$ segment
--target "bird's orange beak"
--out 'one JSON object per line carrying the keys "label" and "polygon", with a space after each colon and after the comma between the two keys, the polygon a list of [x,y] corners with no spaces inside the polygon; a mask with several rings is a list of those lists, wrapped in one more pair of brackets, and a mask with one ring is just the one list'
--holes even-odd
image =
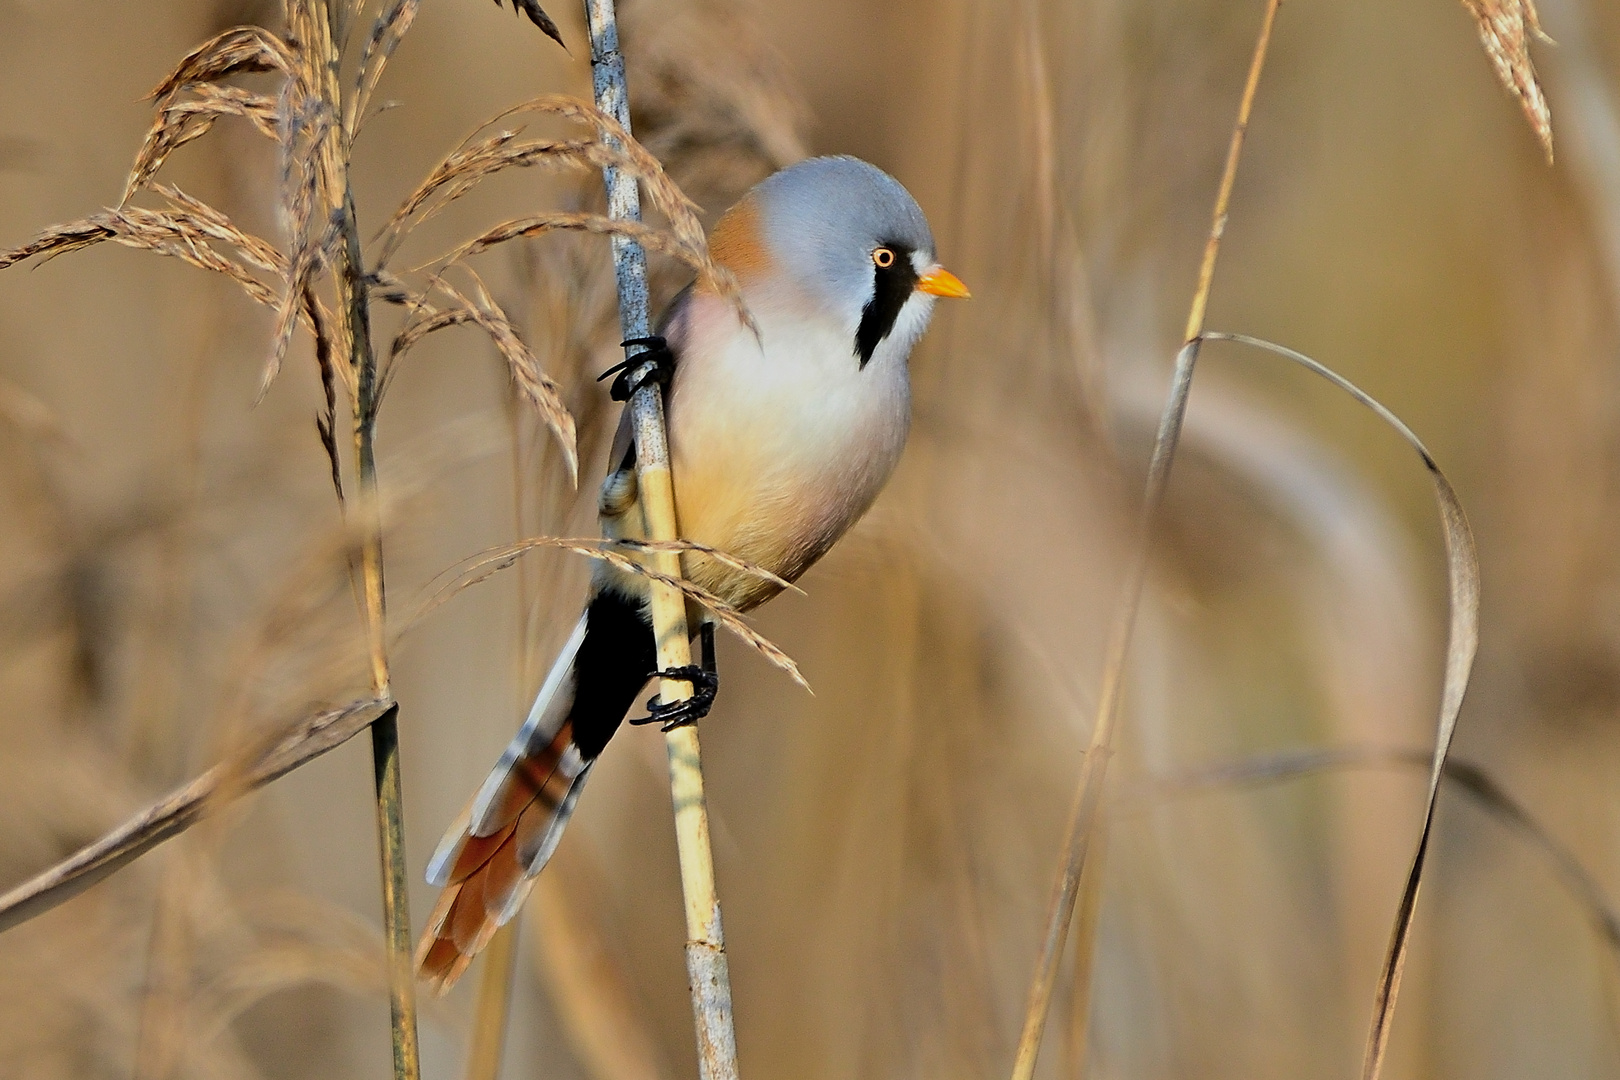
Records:
{"label": "bird's orange beak", "polygon": [[971,294],[965,284],[952,273],[940,266],[936,266],[919,278],[916,286],[918,290],[936,296],[952,298],[970,298]]}

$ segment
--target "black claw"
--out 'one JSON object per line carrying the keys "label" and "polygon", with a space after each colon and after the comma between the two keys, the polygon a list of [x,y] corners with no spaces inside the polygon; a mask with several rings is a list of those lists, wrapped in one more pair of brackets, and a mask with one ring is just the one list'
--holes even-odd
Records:
{"label": "black claw", "polygon": [[[661,335],[628,339],[621,343],[621,347],[643,346],[642,350],[604,371],[598,378],[598,382],[616,374],[617,377],[610,387],[610,398],[616,401],[627,401],[643,386],[652,383],[667,387],[673,374],[675,358],[665,339]],[[653,366],[632,380],[632,375],[640,373],[649,362]]]}
{"label": "black claw", "polygon": [[628,721],[635,726],[660,723],[662,733],[693,724],[708,715],[716,699],[719,682],[718,673],[693,665],[649,673],[648,679],[658,678],[689,682],[694,688],[694,695],[687,699],[665,704],[656,695],[647,701],[649,715]]}

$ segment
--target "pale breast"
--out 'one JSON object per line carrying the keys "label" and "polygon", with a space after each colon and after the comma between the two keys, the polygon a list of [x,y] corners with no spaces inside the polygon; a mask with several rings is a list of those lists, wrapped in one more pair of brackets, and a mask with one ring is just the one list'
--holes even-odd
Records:
{"label": "pale breast", "polygon": [[[680,357],[668,399],[670,442],[679,523],[684,538],[716,547],[792,581],[804,572],[870,507],[898,462],[909,426],[909,387],[904,357],[880,357],[862,368],[846,334],[817,320],[780,314],[759,320],[760,339],[742,327],[734,311],[719,299],[697,294],[668,330]],[[742,574],[699,554],[685,557],[687,576],[743,610],[767,600],[779,590],[756,576]]]}

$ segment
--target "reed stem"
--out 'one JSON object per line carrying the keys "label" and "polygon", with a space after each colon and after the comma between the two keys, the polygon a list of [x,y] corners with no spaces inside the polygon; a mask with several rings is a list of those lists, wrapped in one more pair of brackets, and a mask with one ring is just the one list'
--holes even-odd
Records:
{"label": "reed stem", "polygon": [[485,950],[474,1014],[473,1034],[464,1074],[465,1080],[498,1080],[504,1052],[517,947],[518,921],[514,920],[500,927]]}
{"label": "reed stem", "polygon": [[1171,387],[1159,422],[1133,547],[1108,645],[1090,746],[1085,756],[1063,846],[1063,854],[1052,892],[1042,949],[1028,995],[1024,1025],[1012,1073],[1013,1080],[1032,1080],[1056,979],[1102,797],[1117,717],[1126,659],[1138,611],[1148,563],[1148,545],[1168,481],[1190,393],[1213,276],[1252,107],[1281,0],[1268,0],[1229,146],[1183,343],[1177,357]]}
{"label": "reed stem", "polygon": [[[345,511],[358,513],[362,536],[359,563],[361,605],[366,625],[373,695],[381,700],[392,697],[387,653],[384,569],[374,444],[376,417],[377,367],[371,332],[367,278],[349,172],[348,134],[342,124],[330,124],[321,154],[325,192],[341,222],[341,242],[335,271],[340,327],[339,340],[347,343],[353,388],[353,434],[358,497]],[[371,727],[385,941],[388,954],[394,1080],[418,1080],[420,1074],[399,751],[397,709],[389,709]],[[311,29],[321,36],[316,54],[323,62],[322,91],[333,116],[342,116],[341,51],[344,29],[342,4],[326,0]]]}
{"label": "reed stem", "polygon": [[[385,585],[374,450],[376,367],[371,339],[368,300],[352,194],[346,191],[344,213],[345,257],[338,274],[349,322],[350,360],[355,376],[355,443],[359,503],[363,532],[360,563],[374,697],[391,698],[390,676],[386,647]],[[397,708],[378,719],[371,729],[382,882],[384,925],[388,961],[395,1080],[418,1080],[419,1071],[412,931],[409,909]]]}
{"label": "reed stem", "polygon": [[[698,735],[694,725],[669,731],[666,742],[687,926],[686,956],[702,1080],[735,1080],[738,1074],[729,977],[714,877]],[[639,495],[648,537],[656,542],[679,539],[661,392],[656,383],[647,383],[629,401],[634,427]],[[596,105],[630,131],[630,120],[623,57],[620,51],[613,0],[584,0],[590,34]],[[650,333],[645,253],[639,245],[617,234],[612,240],[619,294],[621,330],[626,341]],[[651,581],[651,610],[660,670],[685,666],[691,663],[685,598],[677,588]],[[640,220],[639,194],[635,177],[612,168],[604,170],[610,218]],[[677,552],[657,552],[647,555],[655,570],[675,578],[682,574]],[[667,703],[691,697],[690,684],[662,679],[658,695]]]}

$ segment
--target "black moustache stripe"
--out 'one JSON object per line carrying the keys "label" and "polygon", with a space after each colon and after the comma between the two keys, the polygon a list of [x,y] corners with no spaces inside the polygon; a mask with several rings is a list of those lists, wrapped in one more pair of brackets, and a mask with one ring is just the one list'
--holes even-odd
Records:
{"label": "black moustache stripe", "polygon": [[910,249],[897,244],[890,243],[883,245],[894,251],[896,257],[888,268],[874,266],[874,294],[864,308],[855,341],[855,352],[863,369],[870,360],[877,347],[891,332],[902,308],[916,288],[918,277],[910,257]]}

